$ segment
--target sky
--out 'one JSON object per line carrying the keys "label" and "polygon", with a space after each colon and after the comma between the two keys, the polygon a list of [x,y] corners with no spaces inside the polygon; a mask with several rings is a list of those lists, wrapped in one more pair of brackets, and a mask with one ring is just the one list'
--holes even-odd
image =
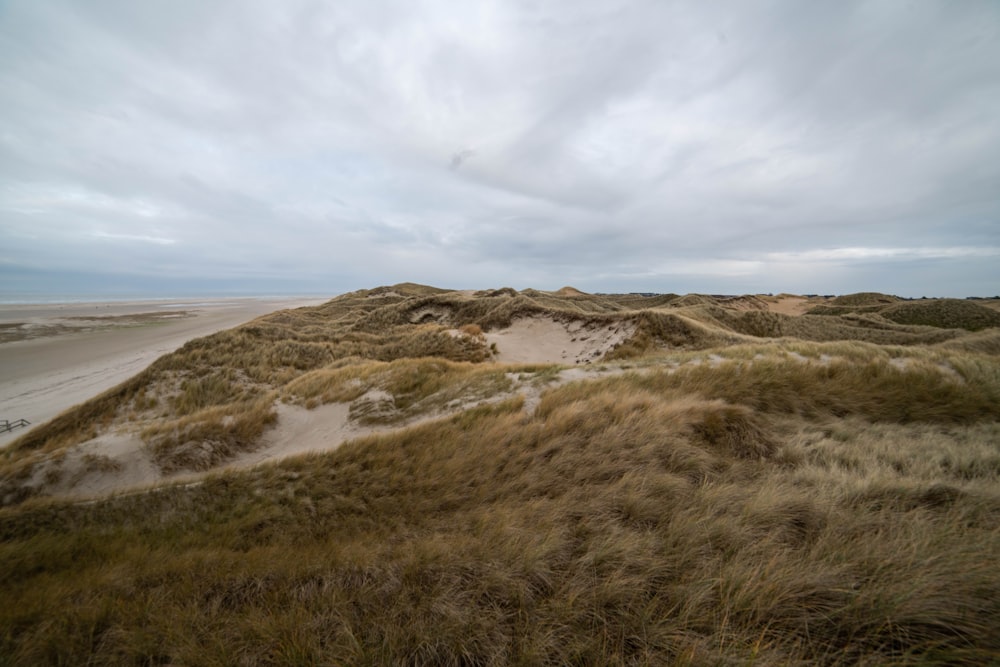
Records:
{"label": "sky", "polygon": [[589,292],[816,293],[886,292],[906,296],[990,296],[1000,293],[1000,2],[985,0],[844,1],[472,0],[283,0],[0,0],[0,293],[331,294],[407,281],[458,289],[575,287]]}

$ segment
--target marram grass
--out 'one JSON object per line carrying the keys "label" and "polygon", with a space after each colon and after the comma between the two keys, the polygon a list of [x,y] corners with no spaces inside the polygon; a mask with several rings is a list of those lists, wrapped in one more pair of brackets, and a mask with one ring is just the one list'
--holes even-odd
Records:
{"label": "marram grass", "polygon": [[[970,345],[912,346],[845,340],[754,339],[713,324],[654,313],[631,344],[633,368],[604,379],[574,382],[547,389],[532,412],[519,397],[344,444],[340,449],[183,485],[81,503],[35,498],[0,511],[0,664],[370,665],[827,665],[994,664],[1000,661],[1000,577],[994,561],[1000,546],[1000,361],[990,350],[987,331],[967,335]],[[471,394],[506,390],[509,369],[465,357],[482,348],[476,333],[457,338],[420,319],[431,306],[483,316],[453,323],[482,325],[532,304],[542,309],[561,303],[553,296],[498,290],[470,306],[454,295],[414,285],[349,295],[347,306],[295,311],[254,323],[275,350],[232,347],[246,332],[202,340],[159,362],[142,376],[52,424],[8,453],[8,466],[50,450],[132,411],[168,467],[198,453],[187,444],[212,438],[244,447],[267,422],[271,401],[352,401],[367,392],[385,392],[407,416]],[[636,317],[625,305],[575,295],[562,307],[605,316]],[[276,345],[287,337],[307,347]]]}

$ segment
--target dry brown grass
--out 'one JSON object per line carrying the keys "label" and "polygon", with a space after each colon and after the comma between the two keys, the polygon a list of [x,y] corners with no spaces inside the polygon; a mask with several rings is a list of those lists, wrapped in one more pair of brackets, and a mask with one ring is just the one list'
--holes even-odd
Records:
{"label": "dry brown grass", "polygon": [[[191,344],[156,363],[141,376],[24,437],[7,456],[6,474],[31,474],[31,457],[65,452],[66,443],[135,415],[163,470],[208,468],[256,444],[278,399],[300,403],[351,402],[355,419],[385,424],[441,413],[468,400],[510,390],[509,372],[555,379],[558,368],[494,366],[476,334],[456,335],[448,327],[472,324],[485,330],[527,311],[557,318],[638,321],[637,336],[616,352],[633,370],[547,389],[533,413],[519,396],[345,444],[337,450],[180,486],[81,504],[34,498],[0,512],[0,664],[69,664],[814,665],[992,664],[1000,659],[1000,578],[993,563],[1000,541],[1000,374],[995,329],[966,334],[952,329],[934,346],[935,329],[898,325],[875,313],[773,318],[759,311],[731,311],[709,298],[575,296],[500,290],[475,297],[403,284],[347,295],[318,308],[287,311]],[[94,459],[86,465],[112,470],[114,462]]]}
{"label": "dry brown grass", "polygon": [[440,664],[836,664],[987,663],[1000,655],[995,629],[1000,621],[1000,581],[989,557],[1000,545],[1000,448],[996,421],[973,421],[970,425],[895,424],[858,416],[839,420],[790,418],[779,404],[767,410],[670,391],[637,375],[609,382],[571,384],[548,392],[534,417],[525,417],[517,402],[476,409],[447,420],[347,444],[338,451],[179,488],[88,505],[30,504],[0,513],[2,580],[8,603],[0,613],[0,625],[9,629],[0,650],[14,664],[61,661],[281,664],[292,662]]}
{"label": "dry brown grass", "polygon": [[897,304],[882,311],[883,316],[895,323],[930,326],[940,328],[959,328],[971,331],[979,331],[984,329],[1000,327],[1000,312],[968,300],[946,299],[925,300]]}
{"label": "dry brown grass", "polygon": [[890,305],[902,300],[898,297],[876,292],[861,292],[852,294],[838,296],[830,301],[830,304],[834,306],[841,306],[860,307]]}
{"label": "dry brown grass", "polygon": [[204,409],[175,419],[160,420],[142,430],[141,437],[148,445],[154,461],[165,474],[183,470],[207,470],[229,460],[236,454],[254,449],[265,429],[276,421],[277,415],[273,408],[274,398],[273,394],[259,399]]}
{"label": "dry brown grass", "polygon": [[244,402],[281,388],[304,374],[353,358],[387,361],[405,358],[436,357],[453,361],[482,362],[492,357],[481,335],[452,336],[449,327],[465,326],[471,333],[507,325],[518,317],[541,314],[557,319],[601,322],[629,320],[638,323],[636,334],[610,355],[617,359],[639,358],[664,349],[698,350],[743,344],[750,339],[781,337],[815,341],[858,340],[884,345],[925,345],[946,343],[954,348],[992,352],[994,345],[989,330],[974,340],[955,330],[898,324],[878,315],[857,314],[858,308],[930,308],[938,319],[947,318],[957,305],[993,313],[979,304],[938,300],[891,305],[899,300],[875,294],[850,295],[833,301],[849,311],[842,315],[792,317],[763,311],[726,308],[727,301],[702,295],[643,297],[628,295],[574,295],[570,298],[529,289],[519,293],[508,288],[469,296],[456,292],[407,283],[346,294],[318,307],[281,311],[237,328],[192,341],[176,352],[160,359],[141,375],[38,428],[12,444],[4,453],[5,458],[27,450],[53,451],[80,442],[133,414],[142,415],[167,400],[173,409],[159,412],[166,419],[206,408]]}
{"label": "dry brown grass", "polygon": [[476,324],[465,324],[458,329],[463,333],[470,336],[476,337],[480,337],[484,335],[482,328]]}

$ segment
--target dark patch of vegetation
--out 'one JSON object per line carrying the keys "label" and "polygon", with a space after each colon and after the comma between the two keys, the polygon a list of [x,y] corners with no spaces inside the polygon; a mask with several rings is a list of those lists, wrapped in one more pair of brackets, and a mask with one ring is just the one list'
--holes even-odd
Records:
{"label": "dark patch of vegetation", "polygon": [[965,300],[951,299],[934,299],[936,300],[918,301],[901,303],[885,309],[881,314],[886,318],[899,324],[920,325],[941,328],[959,328],[971,331],[979,331],[987,328],[1000,327],[1000,312],[990,308]]}

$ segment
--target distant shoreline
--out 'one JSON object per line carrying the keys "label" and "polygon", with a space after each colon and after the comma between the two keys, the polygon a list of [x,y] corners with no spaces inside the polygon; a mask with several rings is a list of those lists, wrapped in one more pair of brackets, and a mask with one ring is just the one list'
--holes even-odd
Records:
{"label": "distant shoreline", "polygon": [[255,300],[282,301],[328,299],[335,297],[338,293],[333,292],[328,294],[265,294],[251,295],[215,294],[156,296],[130,295],[108,296],[97,294],[71,295],[61,294],[46,295],[32,294],[0,294],[0,308],[8,306],[28,306],[108,304],[182,302],[186,304],[201,302],[212,304],[222,302]]}
{"label": "distant shoreline", "polygon": [[[0,303],[0,333],[6,334],[7,342],[0,342],[0,419],[26,419],[34,426],[116,385],[142,370],[160,356],[176,349],[189,340],[234,327],[276,310],[321,304],[333,295],[320,297],[173,297],[95,301],[24,303]],[[0,433],[0,448],[27,431]]]}

